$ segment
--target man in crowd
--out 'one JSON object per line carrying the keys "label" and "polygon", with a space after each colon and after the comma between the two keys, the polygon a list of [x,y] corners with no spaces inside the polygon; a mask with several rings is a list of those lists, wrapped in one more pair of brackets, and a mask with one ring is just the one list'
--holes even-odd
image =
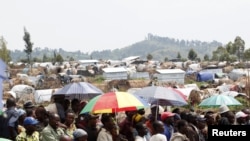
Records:
{"label": "man in crowd", "polygon": [[99,133],[97,139],[97,141],[113,141],[111,132],[113,127],[114,127],[115,122],[112,116],[108,115],[102,115],[101,121],[103,125],[103,127],[102,127],[100,132]]}
{"label": "man in crowd", "polygon": [[246,125],[246,119],[248,115],[241,111],[237,112],[235,115],[236,121],[236,125]]}
{"label": "man in crowd", "polygon": [[82,128],[87,132],[88,136],[88,141],[95,141],[97,140],[97,136],[99,132],[100,129],[97,128],[97,121],[99,118],[99,116],[98,115],[90,114],[91,113],[84,115],[84,119],[86,123],[86,125]]}
{"label": "man in crowd", "polygon": [[152,127],[153,125],[153,132],[154,134],[150,137],[150,141],[167,141],[167,139],[165,135],[164,134],[164,124],[163,122],[158,120],[158,121],[153,122]]}
{"label": "man in crowd", "polygon": [[18,133],[18,120],[19,116],[18,113],[15,108],[16,108],[16,102],[14,98],[8,98],[6,102],[6,105],[7,109],[0,118],[0,137],[6,138],[8,139],[15,140],[16,137]]}
{"label": "man in crowd", "polygon": [[49,116],[49,124],[42,130],[41,135],[41,140],[44,141],[48,141],[59,140],[60,136],[64,134],[64,131],[59,127],[60,119],[59,115],[55,113],[51,113]]}
{"label": "man in crowd", "polygon": [[26,130],[22,132],[16,137],[16,141],[39,141],[39,132],[36,131],[36,126],[38,123],[38,121],[32,117],[26,117],[24,120],[23,124],[25,129]]}
{"label": "man in crowd", "polygon": [[161,115],[161,119],[164,124],[164,133],[167,138],[167,140],[170,140],[171,137],[174,132],[174,126],[173,128],[174,122],[174,116],[175,114],[171,112],[163,112]]}

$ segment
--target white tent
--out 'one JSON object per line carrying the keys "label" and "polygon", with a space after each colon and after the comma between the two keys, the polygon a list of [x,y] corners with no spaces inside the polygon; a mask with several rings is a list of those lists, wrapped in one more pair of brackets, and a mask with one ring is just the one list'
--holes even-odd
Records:
{"label": "white tent", "polygon": [[239,93],[235,91],[227,91],[220,94],[225,95],[231,96],[234,97],[241,95],[239,96],[249,97],[244,93]]}
{"label": "white tent", "polygon": [[52,93],[56,91],[58,89],[44,89],[42,90],[36,90],[35,94],[34,95],[36,104],[37,103],[42,103],[46,101],[50,102],[51,100]]}
{"label": "white tent", "polygon": [[28,85],[20,84],[18,85],[16,85],[12,87],[11,91],[16,93],[16,98],[20,98],[22,94],[34,94],[35,90],[34,88]]}

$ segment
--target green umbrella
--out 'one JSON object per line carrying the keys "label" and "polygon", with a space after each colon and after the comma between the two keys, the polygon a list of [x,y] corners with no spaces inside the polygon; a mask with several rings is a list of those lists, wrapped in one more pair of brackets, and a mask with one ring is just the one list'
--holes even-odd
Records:
{"label": "green umbrella", "polygon": [[0,138],[0,141],[11,141],[11,140],[3,138]]}
{"label": "green umbrella", "polygon": [[199,105],[200,106],[215,106],[226,105],[230,106],[231,105],[242,105],[238,100],[231,96],[224,95],[218,94],[219,95],[214,95],[210,97],[203,100]]}

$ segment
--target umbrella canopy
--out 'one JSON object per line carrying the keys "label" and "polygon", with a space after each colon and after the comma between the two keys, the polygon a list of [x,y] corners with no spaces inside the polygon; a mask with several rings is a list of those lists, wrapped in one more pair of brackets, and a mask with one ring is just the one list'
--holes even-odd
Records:
{"label": "umbrella canopy", "polygon": [[178,106],[188,105],[186,104],[188,104],[186,100],[183,98],[185,97],[183,93],[182,95],[181,92],[173,88],[158,86],[147,86],[149,87],[144,87],[141,89],[133,93],[134,94],[141,97],[146,98],[147,98],[149,103],[152,103],[154,101],[159,100],[161,101],[160,105]]}
{"label": "umbrella canopy", "polygon": [[4,138],[0,138],[0,141],[11,141],[11,140]]}
{"label": "umbrella canopy", "polygon": [[183,92],[178,89],[173,88],[169,87],[167,88],[171,90],[172,90],[179,94],[181,97],[187,101],[188,99],[188,98]]}
{"label": "umbrella canopy", "polygon": [[238,100],[231,96],[224,95],[220,94],[216,95],[214,95],[203,100],[199,105],[200,106],[213,106],[228,105],[242,105]]}
{"label": "umbrella canopy", "polygon": [[95,97],[89,101],[85,107],[84,107],[80,113],[81,114],[90,112],[93,113],[112,113],[124,111],[132,111],[147,107],[149,106],[148,103],[139,97],[130,93],[126,92],[109,92]]}
{"label": "umbrella canopy", "polygon": [[103,93],[100,89],[93,85],[89,83],[85,82],[74,82],[76,83],[71,83],[66,85],[62,88],[57,90],[53,95],[65,95],[65,98],[70,99],[75,99],[73,98],[82,99],[90,99],[94,97]]}

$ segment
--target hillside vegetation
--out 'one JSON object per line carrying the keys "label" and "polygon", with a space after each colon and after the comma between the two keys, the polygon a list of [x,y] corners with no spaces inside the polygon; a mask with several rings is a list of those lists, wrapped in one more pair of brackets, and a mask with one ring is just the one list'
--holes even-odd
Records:
{"label": "hillside vegetation", "polygon": [[[89,54],[84,52],[84,47],[78,46],[80,47],[73,47],[77,51],[71,52],[66,51],[61,48],[57,49],[51,49],[47,47],[43,48],[34,46],[32,56],[38,58],[42,60],[44,56],[51,58],[53,59],[54,53],[60,54],[65,60],[69,60],[70,57],[74,58],[74,60],[85,59],[121,59],[130,56],[139,56],[143,59],[146,59],[147,55],[150,54],[153,56],[153,59],[162,61],[166,58],[171,59],[175,59],[179,52],[182,58],[187,58],[189,50],[192,49],[199,55],[196,57],[203,59],[206,54],[212,57],[212,52],[222,45],[222,43],[216,41],[208,42],[204,42],[197,40],[185,41],[187,40],[180,40],[167,37],[162,37],[150,34],[149,33],[146,39],[123,48],[111,50],[110,49],[99,51],[94,51]],[[22,50],[15,50],[10,53],[13,61],[18,61],[26,58],[26,53]]]}

